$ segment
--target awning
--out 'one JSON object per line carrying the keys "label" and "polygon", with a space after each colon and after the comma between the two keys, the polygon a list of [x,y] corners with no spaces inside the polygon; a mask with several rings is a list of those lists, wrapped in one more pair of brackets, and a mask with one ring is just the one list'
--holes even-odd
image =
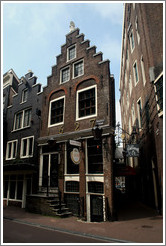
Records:
{"label": "awning", "polygon": [[117,167],[115,170],[115,176],[129,176],[136,175],[136,173],[135,169],[129,166],[124,166],[126,167]]}

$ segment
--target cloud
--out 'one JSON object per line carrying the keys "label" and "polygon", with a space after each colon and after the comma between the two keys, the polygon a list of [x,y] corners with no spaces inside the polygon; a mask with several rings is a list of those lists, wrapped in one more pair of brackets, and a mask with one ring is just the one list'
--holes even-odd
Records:
{"label": "cloud", "polygon": [[93,5],[93,9],[97,11],[101,16],[102,18],[106,18],[110,20],[112,23],[116,24],[121,25],[123,20],[122,21],[123,17],[123,4],[121,3],[98,3],[97,5],[97,3]]}

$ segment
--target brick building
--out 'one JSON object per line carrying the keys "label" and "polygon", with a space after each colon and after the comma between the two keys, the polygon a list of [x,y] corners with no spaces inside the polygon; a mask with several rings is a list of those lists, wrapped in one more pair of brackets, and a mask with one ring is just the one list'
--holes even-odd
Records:
{"label": "brick building", "polygon": [[[16,76],[13,70],[11,70],[4,74],[4,97],[6,94],[6,101],[7,97],[6,91],[11,92],[9,97],[8,104],[4,104],[4,110],[6,121],[4,121],[4,127],[6,127],[6,135],[4,135],[6,142],[4,149],[3,177],[4,185],[3,184],[4,192],[3,196],[4,200],[4,205],[8,205],[13,204],[25,208],[26,204],[26,196],[28,193],[37,192],[38,168],[38,155],[37,150],[38,148],[36,139],[39,137],[40,117],[40,110],[42,97],[41,88],[41,84],[36,83],[37,79],[30,70],[26,75],[20,79]],[[14,80],[15,77],[15,83],[6,83]],[[6,79],[8,76],[8,80]]]}
{"label": "brick building", "polygon": [[4,155],[6,151],[7,133],[7,110],[8,106],[12,105],[13,97],[18,91],[18,85],[20,81],[19,79],[13,70],[14,69],[10,69],[10,70],[6,72],[3,76],[3,124],[4,122],[3,129],[3,153]]}
{"label": "brick building", "polygon": [[[50,191],[55,187],[61,192],[63,200],[74,214],[82,216],[88,221],[103,221],[113,218],[114,211],[113,196],[113,175],[114,141],[113,133],[112,129],[115,125],[115,115],[114,78],[110,75],[109,60],[102,60],[102,52],[96,53],[96,46],[90,46],[90,40],[84,40],[84,34],[80,34],[78,29],[71,23],[70,31],[66,36],[66,43],[61,46],[61,54],[56,57],[56,65],[52,67],[52,73],[48,78],[47,86],[43,88],[42,117],[42,122],[40,138],[38,140],[40,152],[39,191],[47,187]],[[99,129],[101,136],[94,139],[92,128],[98,128],[96,124],[100,124]]]}
{"label": "brick building", "polygon": [[[137,174],[131,182],[130,189],[132,195],[136,194],[136,198],[155,208],[159,211],[162,211],[163,170],[163,3],[126,3],[124,6],[124,17],[122,43],[121,69],[120,80],[120,90],[121,94],[120,101],[121,109],[122,127],[127,133],[131,134],[134,125],[137,132],[136,136],[137,142],[139,144],[140,152],[139,158],[135,157],[126,158],[128,165],[134,168]],[[131,136],[126,133],[126,143],[131,142]]]}

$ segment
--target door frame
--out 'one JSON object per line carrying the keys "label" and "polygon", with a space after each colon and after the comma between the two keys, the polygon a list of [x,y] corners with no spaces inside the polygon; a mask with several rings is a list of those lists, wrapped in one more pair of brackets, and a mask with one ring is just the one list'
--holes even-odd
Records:
{"label": "door frame", "polygon": [[59,156],[60,158],[59,152],[49,152],[47,153],[41,153],[40,156],[40,161],[39,176],[39,187],[42,187],[43,177],[43,157],[44,155],[48,155],[48,169],[49,183],[49,187],[50,185],[50,177],[51,161],[51,155],[53,154],[57,155],[56,154],[58,155],[58,166],[59,164]]}

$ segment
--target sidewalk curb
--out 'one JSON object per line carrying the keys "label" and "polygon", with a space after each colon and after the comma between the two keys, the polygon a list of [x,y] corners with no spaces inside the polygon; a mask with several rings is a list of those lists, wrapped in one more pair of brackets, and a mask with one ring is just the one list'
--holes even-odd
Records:
{"label": "sidewalk curb", "polygon": [[3,219],[14,221],[21,224],[32,225],[30,226],[39,227],[45,229],[56,231],[63,232],[79,236],[87,237],[91,238],[104,240],[109,242],[111,241],[117,243],[135,243],[135,242],[124,240],[118,239],[102,236],[95,235],[86,233],[78,232],[65,229],[56,227],[48,226],[45,225],[32,222],[24,221],[26,220],[21,220],[4,216]]}

